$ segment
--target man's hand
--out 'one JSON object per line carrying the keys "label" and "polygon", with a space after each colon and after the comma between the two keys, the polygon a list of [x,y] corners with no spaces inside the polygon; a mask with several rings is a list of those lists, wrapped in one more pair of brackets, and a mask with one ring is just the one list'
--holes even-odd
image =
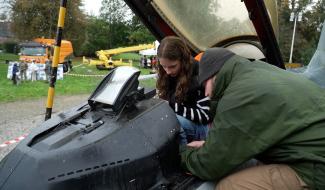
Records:
{"label": "man's hand", "polygon": [[198,148],[202,147],[205,142],[206,141],[192,141],[192,142],[187,144],[188,147],[197,148]]}

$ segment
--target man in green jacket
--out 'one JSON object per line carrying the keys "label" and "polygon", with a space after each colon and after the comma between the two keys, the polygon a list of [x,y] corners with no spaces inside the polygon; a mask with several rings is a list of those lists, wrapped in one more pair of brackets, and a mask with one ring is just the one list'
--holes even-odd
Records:
{"label": "man in green jacket", "polygon": [[[236,55],[223,48],[211,48],[204,53],[200,62],[199,80],[205,84],[205,94],[211,97],[211,112],[214,118],[206,141],[196,141],[189,144],[185,147],[181,147],[182,166],[201,179],[218,181],[217,190],[230,189],[277,189],[281,190],[286,189],[290,190],[307,189],[325,189],[325,91],[311,81],[298,74],[286,71],[261,61],[252,61]],[[240,165],[254,158],[264,163],[243,169],[237,169]]]}

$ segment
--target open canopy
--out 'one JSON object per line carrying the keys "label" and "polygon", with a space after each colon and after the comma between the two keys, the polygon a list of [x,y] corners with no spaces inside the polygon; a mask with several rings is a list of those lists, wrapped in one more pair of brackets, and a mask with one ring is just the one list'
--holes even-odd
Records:
{"label": "open canopy", "polygon": [[[229,50],[249,49],[254,55],[250,54],[248,58],[252,58],[259,59],[265,57],[269,63],[284,68],[283,62],[276,38],[278,34],[277,11],[276,0],[261,1],[240,0],[206,0],[202,1],[194,0],[134,0],[124,0],[130,7],[141,19],[158,40],[171,35],[178,36],[185,40],[192,52],[193,56],[212,47],[223,47],[234,46]],[[232,44],[241,43],[239,47]],[[239,51],[234,53],[240,54]]]}

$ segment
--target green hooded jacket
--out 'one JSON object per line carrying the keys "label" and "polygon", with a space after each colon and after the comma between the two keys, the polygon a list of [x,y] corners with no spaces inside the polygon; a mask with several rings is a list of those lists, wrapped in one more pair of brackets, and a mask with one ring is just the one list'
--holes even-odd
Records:
{"label": "green hooded jacket", "polygon": [[219,180],[246,161],[255,158],[266,164],[286,164],[293,168],[304,181],[313,189],[325,189],[325,91],[308,79],[298,74],[289,72],[260,61],[252,62],[239,56],[234,56],[227,60],[216,76],[215,86],[211,100],[211,110],[214,119],[206,141],[203,147],[197,149],[191,148],[182,149],[181,153],[183,166],[196,176],[206,180]]}

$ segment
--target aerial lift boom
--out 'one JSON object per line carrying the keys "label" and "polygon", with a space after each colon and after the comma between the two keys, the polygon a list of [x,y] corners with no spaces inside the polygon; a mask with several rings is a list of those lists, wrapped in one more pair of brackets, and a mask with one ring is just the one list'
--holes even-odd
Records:
{"label": "aerial lift boom", "polygon": [[98,56],[99,60],[86,59],[84,56],[83,61],[83,63],[93,65],[97,65],[95,66],[99,69],[110,69],[114,68],[118,66],[132,66],[132,61],[130,61],[127,63],[122,61],[122,59],[118,60],[112,60],[112,56],[118,54],[122,53],[138,51],[142,50],[155,48],[155,44],[153,43],[151,44],[141,44],[134,46],[126,47],[114,48],[116,49],[102,50],[96,51],[96,55]]}

